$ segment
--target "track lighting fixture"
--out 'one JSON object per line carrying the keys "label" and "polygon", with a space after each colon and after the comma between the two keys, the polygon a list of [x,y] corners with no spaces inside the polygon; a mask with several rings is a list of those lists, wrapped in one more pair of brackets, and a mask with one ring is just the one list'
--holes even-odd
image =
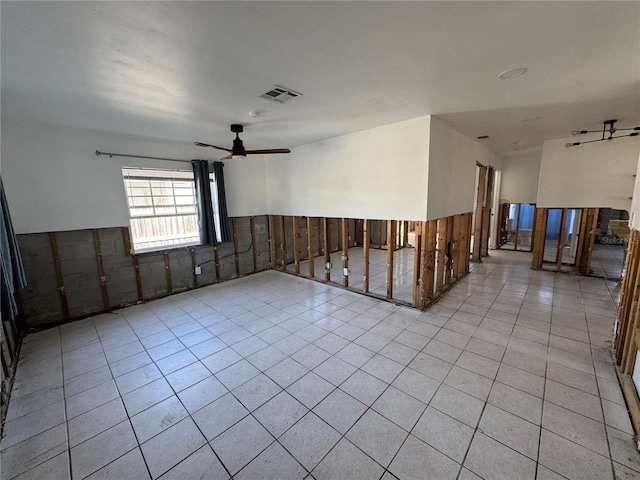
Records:
{"label": "track lighting fixture", "polygon": [[[623,128],[619,129],[614,126],[618,119],[608,120],[603,122],[602,137],[601,139],[592,140],[581,142],[566,143],[565,147],[570,148],[568,147],[578,146],[582,144],[604,141],[605,140],[610,140],[618,138],[639,136],[640,130],[640,126],[629,128]],[[600,132],[600,130],[572,130],[572,136]],[[624,135],[613,136],[615,133],[620,131],[632,131],[634,132]],[[608,131],[609,136],[606,135]]]}

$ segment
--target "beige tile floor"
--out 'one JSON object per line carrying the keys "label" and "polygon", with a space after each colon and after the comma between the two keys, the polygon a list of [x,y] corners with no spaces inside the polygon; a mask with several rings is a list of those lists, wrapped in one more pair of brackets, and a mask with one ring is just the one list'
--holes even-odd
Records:
{"label": "beige tile floor", "polygon": [[621,479],[640,478],[640,454],[633,448],[632,429],[610,357],[610,334],[618,286],[616,282],[530,270],[530,256],[501,250],[479,265],[444,298],[424,313],[382,302],[313,281],[271,271],[139,305],[27,336],[23,346],[1,446],[2,479],[145,479],[149,478],[322,479]]}

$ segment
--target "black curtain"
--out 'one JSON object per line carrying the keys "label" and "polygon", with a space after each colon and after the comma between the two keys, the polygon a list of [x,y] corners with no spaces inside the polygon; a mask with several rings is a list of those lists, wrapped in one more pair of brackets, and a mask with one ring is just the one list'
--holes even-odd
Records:
{"label": "black curtain", "polygon": [[18,311],[14,295],[15,290],[25,287],[27,283],[22,261],[11,219],[2,181],[0,176],[0,241],[1,313],[2,321],[10,321],[17,315]]}
{"label": "black curtain", "polygon": [[215,181],[216,181],[220,222],[220,234],[221,242],[228,242],[232,240],[227,209],[225,187],[223,169],[224,163],[216,161],[218,162],[213,162],[213,170]]}
{"label": "black curtain", "polygon": [[216,235],[214,223],[214,215],[211,194],[209,168],[207,160],[192,160],[192,164],[197,198],[199,226],[200,241],[202,245],[212,245],[216,243]]}

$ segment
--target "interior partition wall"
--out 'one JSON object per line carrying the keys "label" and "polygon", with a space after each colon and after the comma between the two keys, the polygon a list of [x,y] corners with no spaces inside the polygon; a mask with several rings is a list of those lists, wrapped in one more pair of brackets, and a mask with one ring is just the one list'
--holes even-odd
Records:
{"label": "interior partition wall", "polygon": [[397,220],[328,218],[289,216],[269,216],[271,267],[289,273],[347,288],[352,291],[401,304],[424,308],[433,302],[469,271],[469,266],[472,214],[468,212],[425,222]]}
{"label": "interior partition wall", "polygon": [[503,249],[532,252],[535,209],[535,204],[511,204],[506,203],[500,204],[498,214],[500,227],[498,231],[498,248]]}

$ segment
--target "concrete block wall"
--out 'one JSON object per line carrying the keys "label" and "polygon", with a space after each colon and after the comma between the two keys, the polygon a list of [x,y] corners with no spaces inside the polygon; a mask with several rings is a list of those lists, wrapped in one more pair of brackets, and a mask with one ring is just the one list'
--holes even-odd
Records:
{"label": "concrete block wall", "polygon": [[[251,217],[234,218],[237,251],[233,241],[213,246],[182,247],[169,250],[131,255],[127,250],[127,229],[112,228],[17,235],[29,285],[18,294],[27,328],[43,327],[101,312],[230,279],[270,268],[268,233],[268,218],[264,216],[253,217],[255,245],[252,245]],[[194,276],[194,262],[191,255],[202,270],[202,274]],[[102,259],[103,275],[100,275],[99,259]],[[216,249],[218,257],[218,269],[215,260]],[[254,247],[256,252],[256,264],[254,265]],[[59,266],[59,276],[55,264]]]}

